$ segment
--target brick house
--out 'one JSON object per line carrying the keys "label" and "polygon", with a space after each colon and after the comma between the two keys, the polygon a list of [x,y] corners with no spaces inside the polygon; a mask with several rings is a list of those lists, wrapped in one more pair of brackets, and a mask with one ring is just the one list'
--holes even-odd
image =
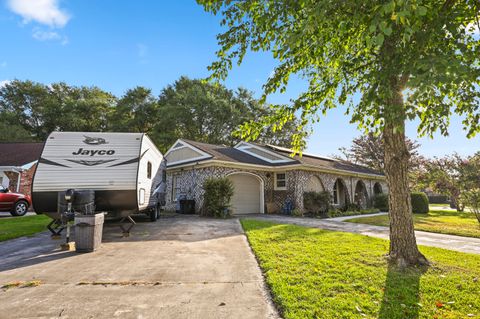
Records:
{"label": "brick house", "polygon": [[166,209],[171,210],[175,209],[177,199],[180,194],[189,199],[195,199],[197,212],[201,209],[203,202],[203,193],[202,184],[208,177],[228,177],[233,183],[235,190],[231,204],[233,214],[280,212],[288,206],[303,210],[303,193],[309,191],[326,191],[331,194],[333,205],[340,208],[353,203],[365,208],[370,206],[372,197],[377,193],[388,192],[386,180],[383,174],[362,166],[311,154],[301,156],[290,157],[291,150],[271,145],[262,145],[254,143],[241,142],[232,147],[202,143],[179,138],[165,154],[167,162],[167,202]]}
{"label": "brick house", "polygon": [[31,189],[31,185],[37,162],[41,154],[43,143],[0,143],[0,185],[11,190],[11,191],[30,195]]}

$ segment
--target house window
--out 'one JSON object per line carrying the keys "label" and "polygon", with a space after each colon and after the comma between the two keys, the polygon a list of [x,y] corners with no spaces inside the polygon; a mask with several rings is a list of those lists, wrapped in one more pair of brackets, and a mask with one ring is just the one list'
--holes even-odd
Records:
{"label": "house window", "polygon": [[173,176],[172,179],[172,201],[176,201],[177,194],[179,190],[178,181],[179,176]]}
{"label": "house window", "polygon": [[162,173],[162,182],[163,182],[165,183],[167,179],[167,174],[166,170],[163,170]]}
{"label": "house window", "polygon": [[275,173],[275,190],[285,190],[287,189],[286,180],[286,173]]}

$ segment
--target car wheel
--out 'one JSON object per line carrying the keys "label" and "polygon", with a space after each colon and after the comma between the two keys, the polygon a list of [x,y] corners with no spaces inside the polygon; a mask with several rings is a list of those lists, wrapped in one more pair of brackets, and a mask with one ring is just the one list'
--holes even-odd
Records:
{"label": "car wheel", "polygon": [[22,199],[15,204],[13,209],[11,213],[12,216],[23,216],[27,213],[28,209],[28,203]]}

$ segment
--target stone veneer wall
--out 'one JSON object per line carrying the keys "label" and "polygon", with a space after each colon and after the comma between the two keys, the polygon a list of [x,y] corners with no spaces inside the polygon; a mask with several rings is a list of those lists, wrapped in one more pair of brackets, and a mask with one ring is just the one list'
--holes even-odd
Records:
{"label": "stone veneer wall", "polygon": [[30,168],[26,170],[22,171],[21,180],[19,190],[19,192],[26,195],[31,196],[31,188],[33,180],[33,176],[35,172],[37,164],[35,164]]}
{"label": "stone veneer wall", "polygon": [[[264,184],[264,195],[265,203],[273,202],[278,209],[281,209],[287,199],[294,203],[295,208],[303,210],[303,196],[304,188],[309,178],[316,176],[320,179],[325,189],[333,195],[333,187],[337,178],[341,178],[345,184],[350,202],[353,202],[353,195],[357,181],[360,179],[356,177],[345,176],[301,170],[286,171],[287,185],[287,190],[274,190],[274,173],[263,171],[239,169],[211,166],[212,167],[193,169],[187,169],[173,173],[172,171],[167,174],[167,199],[166,210],[175,210],[175,203],[172,197],[172,180],[174,175],[178,176],[177,181],[177,187],[180,193],[185,193],[189,199],[195,199],[196,203],[196,211],[199,212],[203,204],[203,193],[202,185],[205,180],[210,177],[223,177],[235,173],[246,172],[253,173],[263,180]],[[388,192],[388,188],[385,181],[381,181],[368,179],[361,179],[365,183],[369,199],[371,199],[373,194],[373,185],[378,181],[382,187],[383,192]]]}

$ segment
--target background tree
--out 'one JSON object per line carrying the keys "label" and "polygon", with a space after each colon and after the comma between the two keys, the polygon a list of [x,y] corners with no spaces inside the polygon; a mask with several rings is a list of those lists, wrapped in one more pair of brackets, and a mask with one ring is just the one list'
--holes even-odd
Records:
{"label": "background tree", "polygon": [[461,186],[460,173],[463,160],[458,154],[453,154],[455,155],[447,156],[440,158],[435,158],[425,161],[421,170],[416,176],[417,182],[417,188],[422,190],[429,189],[439,194],[448,196],[450,199],[450,204],[452,208],[456,208],[458,211],[462,211],[463,207],[459,202],[459,198],[461,191]]}
{"label": "background tree", "polygon": [[22,81],[14,80],[0,88],[0,114],[2,114],[2,118],[7,119],[12,125],[23,128],[23,130],[30,132],[33,139],[41,140],[46,138],[49,132],[56,129],[56,122],[60,117],[59,107],[55,101],[54,97],[49,94],[49,88],[45,85],[28,81]]}
{"label": "background tree", "polygon": [[449,197],[451,207],[455,208],[459,211],[463,211],[465,204],[462,199],[463,195],[474,189],[480,188],[480,152],[468,157],[463,158],[458,154],[431,159],[424,162],[422,170],[417,176],[417,182],[420,188],[426,189],[429,188],[438,193]]}
{"label": "background tree", "polygon": [[107,131],[107,118],[109,113],[115,105],[115,96],[96,87],[73,87],[63,83],[56,83],[49,85],[27,81],[14,80],[0,88],[0,118],[4,124],[19,134],[27,132],[32,140],[43,141],[53,130],[68,131]]}
{"label": "background tree", "polygon": [[[375,170],[383,172],[385,160],[384,157],[384,148],[382,135],[376,135],[372,133],[368,133],[360,136],[353,139],[351,146],[347,148],[345,147],[339,148],[343,155],[340,159],[343,159],[353,163],[369,167]],[[409,162],[409,166],[410,170],[418,168],[424,160],[424,156],[420,155],[418,150],[420,146],[420,144],[407,138],[406,141],[406,146],[410,155]]]}
{"label": "background tree", "polygon": [[[178,138],[186,138],[209,143],[233,145],[241,139],[234,134],[240,124],[270,114],[274,111],[267,105],[256,99],[250,91],[240,88],[234,91],[222,86],[182,77],[173,84],[166,87],[157,100],[150,89],[143,87],[137,87],[128,90],[119,98],[97,87],[72,86],[62,82],[46,85],[29,81],[12,81],[0,89],[0,140],[11,141],[44,141],[51,131],[99,131],[144,132],[148,134],[162,151],[166,151]],[[268,127],[258,134],[260,142],[286,146],[296,132],[297,121],[293,120],[280,132]]]}
{"label": "background tree", "polygon": [[467,207],[474,214],[480,224],[480,151],[463,161],[461,167],[460,171],[461,189],[460,199],[461,203]]}
{"label": "background tree", "polygon": [[158,111],[158,103],[156,98],[152,94],[151,89],[143,87],[135,87],[135,88],[127,90],[125,94],[120,98],[111,114],[109,121],[110,123],[110,129],[116,131],[138,132],[151,133],[157,122],[161,117]]}
{"label": "background tree", "polygon": [[[234,145],[241,139],[233,134],[242,123],[272,113],[270,108],[253,97],[253,93],[241,88],[235,91],[229,90],[224,85],[210,83],[200,80],[182,77],[172,85],[167,86],[159,96],[159,117],[153,135],[161,149],[165,150],[173,144],[176,139],[183,138],[214,144]],[[287,146],[292,136],[295,132],[296,124],[295,120],[281,132],[275,132],[269,128],[262,130],[258,136],[258,142],[276,144],[282,146]]]}
{"label": "background tree", "polygon": [[31,134],[20,125],[10,124],[10,120],[7,118],[3,118],[0,113],[0,142],[30,142],[35,141]]}
{"label": "background tree", "polygon": [[[243,126],[244,135],[256,138],[265,125],[280,128],[296,114],[300,114],[299,133],[294,135],[293,146],[298,150],[306,145],[302,137],[308,133],[308,124],[338,105],[347,104],[353,121],[366,131],[382,132],[384,141],[385,171],[389,187],[390,231],[390,260],[401,266],[428,263],[416,246],[409,195],[408,174],[409,153],[405,141],[405,120],[416,118],[420,119],[419,134],[432,135],[436,130],[446,135],[450,114],[454,112],[462,116],[468,136],[472,137],[479,131],[480,115],[478,110],[480,75],[480,40],[472,35],[473,23],[477,23],[478,4],[477,0],[457,1],[446,0],[440,1],[399,1],[255,0],[244,1],[216,0],[197,0],[208,11],[223,14],[222,24],[228,29],[217,37],[221,48],[217,52],[218,60],[210,66],[214,78],[225,79],[234,62],[240,64],[248,51],[271,51],[279,63],[264,86],[264,96],[277,91],[284,91],[292,74],[299,75],[308,81],[308,89],[293,101],[292,105],[278,107],[276,113]],[[356,93],[360,94],[360,100],[352,99]]]}

